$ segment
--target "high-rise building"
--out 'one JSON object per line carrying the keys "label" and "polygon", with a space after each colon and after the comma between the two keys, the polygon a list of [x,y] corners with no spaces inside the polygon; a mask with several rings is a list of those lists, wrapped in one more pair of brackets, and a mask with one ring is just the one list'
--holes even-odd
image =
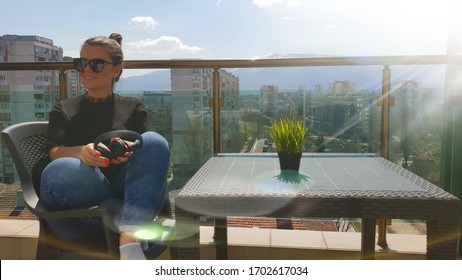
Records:
{"label": "high-rise building", "polygon": [[370,105],[373,98],[371,94],[353,93],[347,96],[341,94],[339,95],[330,94],[326,95],[314,95],[307,99],[306,112],[307,121],[310,127],[310,132],[317,134],[323,134],[332,135],[336,137],[345,136],[344,133],[349,137],[354,134],[358,137],[363,134],[366,134],[369,127],[370,114]]}
{"label": "high-rise building", "polygon": [[[68,98],[75,97],[81,95],[86,91],[80,81],[79,72],[78,72],[74,69],[71,70],[66,70],[66,74],[67,86],[66,84],[67,92],[67,96]],[[70,62],[74,61],[72,57],[67,57],[67,56],[63,58],[63,61],[67,61]]]}
{"label": "high-rise building", "polygon": [[260,113],[271,117],[276,116],[278,112],[278,97],[279,91],[277,86],[273,85],[265,85],[260,87]]}
{"label": "high-rise building", "polygon": [[[53,45],[53,40],[37,36],[4,35],[0,37],[0,62],[40,62],[63,61],[63,52],[62,48]],[[24,91],[29,92],[33,91],[48,92],[55,92],[59,91],[59,75],[58,71],[36,70],[38,71],[3,71],[0,81],[2,85],[2,89],[6,89],[10,92],[19,92]]]}
{"label": "high-rise building", "polygon": [[342,96],[351,96],[355,91],[355,84],[349,81],[335,81],[329,85],[329,95]]}
{"label": "high-rise building", "polygon": [[[25,71],[19,70],[17,71],[0,71],[0,129],[19,122],[39,120],[48,120],[49,113],[53,105],[59,97],[59,71],[43,70],[31,70]],[[0,62],[56,62],[63,61],[63,49],[54,45],[52,40],[38,36],[5,35],[0,37]],[[14,171],[13,164],[10,158],[5,158],[2,149],[0,156],[3,160],[0,164],[0,176],[3,182],[10,183],[14,181]]]}
{"label": "high-rise building", "polygon": [[[209,103],[213,94],[213,69],[199,69],[171,69],[171,76],[172,100],[172,125],[173,145],[174,149],[173,154],[173,161],[175,168],[193,170],[211,155],[213,143],[212,140],[212,111]],[[223,102],[223,107],[221,107],[221,147],[226,149],[226,143],[234,133],[239,131],[239,120],[240,116],[236,111],[239,107],[239,79],[225,70],[220,70],[220,91]]]}
{"label": "high-rise building", "polygon": [[144,91],[141,97],[142,101],[145,106],[148,113],[149,122],[151,126],[150,129],[159,133],[162,135],[170,142],[172,141],[172,96],[171,92],[166,92]]}
{"label": "high-rise building", "polygon": [[[11,124],[24,121],[41,120],[47,120],[51,107],[59,96],[59,71],[46,70],[24,71],[19,70],[17,71],[0,71],[0,88],[2,112],[0,119],[0,125],[2,128]],[[0,37],[0,62],[56,62],[63,61],[63,52],[62,48],[55,46],[52,40],[38,36],[5,35]]]}
{"label": "high-rise building", "polygon": [[392,86],[391,94],[395,99],[395,106],[391,108],[390,112],[391,114],[391,118],[399,123],[407,125],[407,122],[411,119],[420,121],[422,118],[424,110],[424,107],[422,87],[421,83],[413,81],[403,81],[399,83]]}

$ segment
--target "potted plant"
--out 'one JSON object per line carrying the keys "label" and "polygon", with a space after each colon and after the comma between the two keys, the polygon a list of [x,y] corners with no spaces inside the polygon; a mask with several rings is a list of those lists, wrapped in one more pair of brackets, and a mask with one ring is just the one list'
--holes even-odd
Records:
{"label": "potted plant", "polygon": [[269,135],[274,142],[276,146],[281,170],[294,170],[298,172],[304,144],[308,129],[303,126],[302,118],[296,119],[292,117],[280,118],[272,121],[271,126],[269,131]]}

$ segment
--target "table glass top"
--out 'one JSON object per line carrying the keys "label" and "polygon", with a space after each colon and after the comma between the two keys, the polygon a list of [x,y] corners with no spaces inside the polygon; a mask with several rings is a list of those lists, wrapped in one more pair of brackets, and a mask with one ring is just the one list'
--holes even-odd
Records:
{"label": "table glass top", "polygon": [[375,155],[367,154],[303,154],[299,172],[281,172],[277,155],[265,154],[221,154],[211,158],[188,182],[176,197],[176,205],[190,212],[213,217],[240,216],[270,216],[275,212],[290,209],[290,215],[300,216],[309,213],[313,215],[337,215],[340,210],[346,215],[360,215],[358,211],[369,211],[366,209],[375,209],[373,205],[377,202],[380,210],[385,200],[396,203],[412,204],[414,210],[416,200],[423,202],[436,199],[457,199],[445,191],[393,163]]}
{"label": "table glass top", "polygon": [[220,189],[224,191],[243,192],[264,190],[268,193],[291,190],[298,192],[311,191],[343,190],[348,191],[422,191],[421,187],[384,165],[373,157],[367,156],[302,156],[299,173],[287,171],[281,172],[277,156],[223,156],[203,181],[200,188],[201,191],[211,190],[216,191]]}

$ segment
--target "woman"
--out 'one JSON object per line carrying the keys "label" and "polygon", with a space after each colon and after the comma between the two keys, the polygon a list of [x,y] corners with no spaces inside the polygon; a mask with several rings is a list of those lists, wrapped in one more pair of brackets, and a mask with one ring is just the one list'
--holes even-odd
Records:
{"label": "woman", "polygon": [[[53,209],[69,209],[95,206],[103,202],[118,199],[123,201],[119,216],[116,222],[120,233],[119,244],[121,259],[145,259],[140,240],[135,236],[135,232],[150,224],[153,218],[161,209],[165,199],[167,173],[169,162],[169,150],[167,141],[157,133],[148,130],[147,113],[143,105],[137,98],[121,96],[113,93],[113,89],[122,72],[123,54],[121,47],[122,38],[120,34],[112,34],[108,37],[100,36],[86,40],[81,49],[80,58],[74,60],[74,65],[87,92],[82,96],[58,102],[50,113],[48,137],[51,147],[48,154],[52,160],[42,172],[40,193],[42,202]],[[141,149],[111,160],[102,156],[98,150],[94,149],[93,142],[97,136],[105,132],[124,129],[142,133],[143,143]],[[101,221],[89,218],[83,219],[48,220],[49,226],[58,236],[68,239],[75,239],[92,233],[96,227],[101,227]]]}

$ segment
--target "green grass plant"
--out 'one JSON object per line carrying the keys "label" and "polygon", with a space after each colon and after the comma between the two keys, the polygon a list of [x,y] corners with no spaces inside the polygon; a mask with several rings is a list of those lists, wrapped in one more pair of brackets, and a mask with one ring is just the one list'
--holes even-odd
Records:
{"label": "green grass plant", "polygon": [[270,129],[268,134],[274,142],[277,148],[279,154],[301,154],[303,150],[305,139],[308,132],[308,128],[304,128],[303,123],[301,118],[297,119],[290,117],[283,118],[279,118],[272,121]]}

